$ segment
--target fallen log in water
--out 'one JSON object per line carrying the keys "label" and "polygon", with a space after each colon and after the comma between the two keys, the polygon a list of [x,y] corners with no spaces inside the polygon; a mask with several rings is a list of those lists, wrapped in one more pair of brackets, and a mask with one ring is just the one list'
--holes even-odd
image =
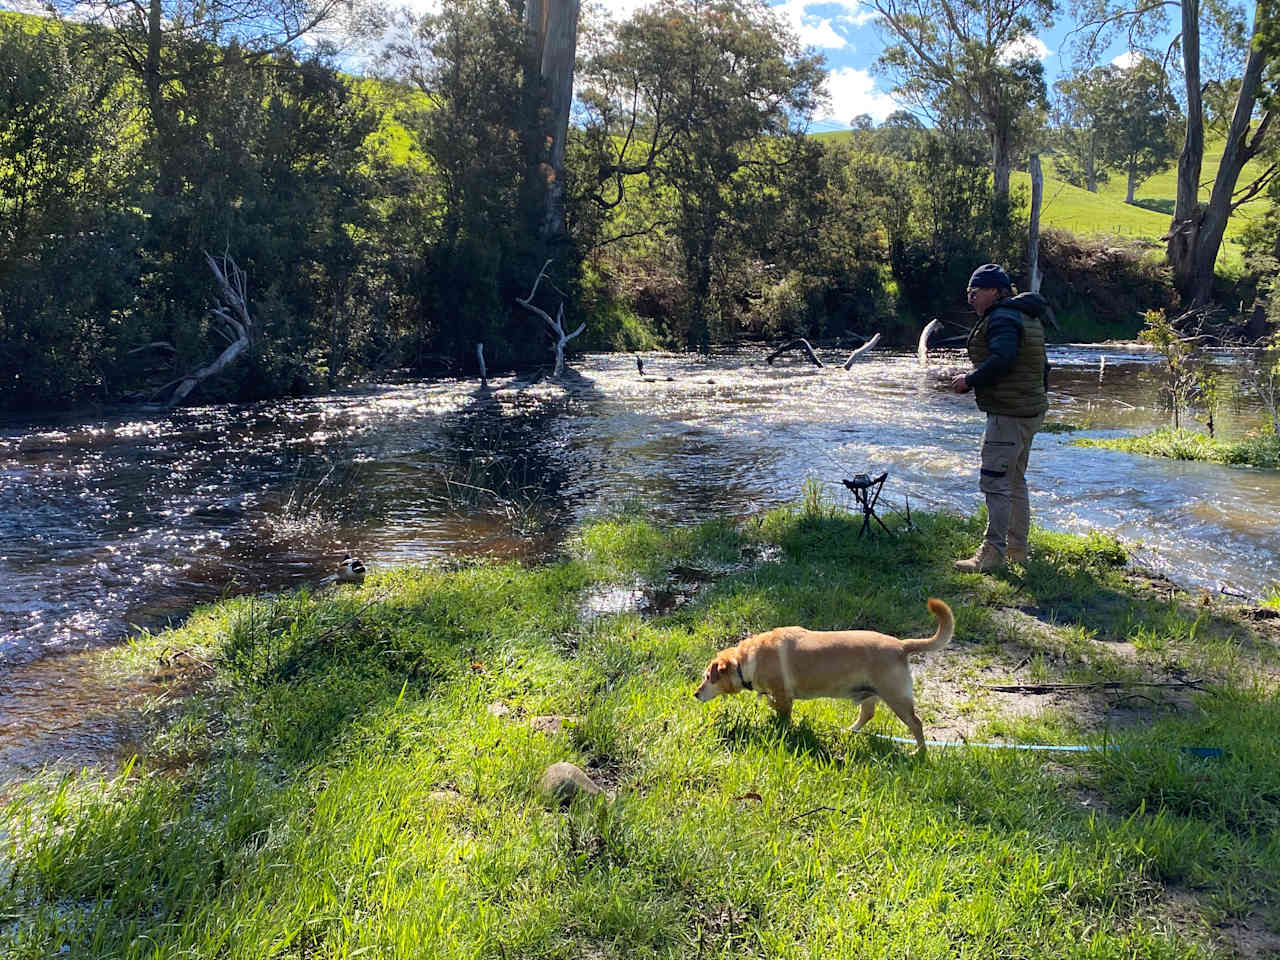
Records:
{"label": "fallen log in water", "polygon": [[928,342],[931,335],[942,323],[940,319],[934,318],[926,325],[921,334],[918,343],[917,353],[918,361],[922,365],[927,364],[927,358]]}
{"label": "fallen log in water", "polygon": [[248,306],[246,274],[229,256],[223,256],[221,264],[206,251],[206,260],[216,279],[221,293],[221,301],[216,301],[210,311],[221,325],[211,324],[210,329],[227,341],[227,345],[213,361],[163,386],[152,395],[153,400],[172,389],[166,403],[167,407],[174,407],[206,379],[220,373],[235,360],[237,356],[250,346],[253,327],[253,322]]}
{"label": "fallen log in water", "polygon": [[877,332],[865,343],[860,347],[853,351],[844,365],[844,370],[849,370],[856,359],[872,349],[877,345],[881,338],[881,334]]}
{"label": "fallen log in water", "polygon": [[803,349],[812,363],[819,368],[825,366],[817,357],[808,341],[803,338],[797,338],[782,345],[767,357],[767,363],[772,365],[775,359],[787,352],[798,348]]}

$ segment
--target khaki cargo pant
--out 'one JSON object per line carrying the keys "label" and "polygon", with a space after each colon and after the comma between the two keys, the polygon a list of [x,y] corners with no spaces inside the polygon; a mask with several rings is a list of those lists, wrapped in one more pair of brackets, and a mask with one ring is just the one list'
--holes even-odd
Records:
{"label": "khaki cargo pant", "polygon": [[1030,508],[1025,476],[1034,435],[1043,424],[1044,415],[1026,418],[989,414],[981,449],[981,467],[980,490],[984,494],[988,512],[988,522],[984,539],[1003,555],[1010,548],[1026,551],[1030,522]]}

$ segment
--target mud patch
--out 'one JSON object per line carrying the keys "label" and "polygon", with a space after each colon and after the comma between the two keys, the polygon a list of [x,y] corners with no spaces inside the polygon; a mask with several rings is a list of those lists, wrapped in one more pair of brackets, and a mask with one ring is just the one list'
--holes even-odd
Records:
{"label": "mud patch", "polygon": [[[1051,690],[1040,692],[996,691],[988,687],[1041,682],[1025,673],[1031,663],[1049,661],[1055,679],[1065,679],[1072,663],[1063,629],[1016,608],[990,611],[997,625],[1000,654],[993,661],[986,650],[958,644],[929,656],[913,670],[919,687],[917,709],[925,719],[928,739],[965,741],[976,736],[984,725],[996,720],[1003,724],[1033,719],[1045,712],[1067,718],[1082,736],[1136,727],[1163,713],[1196,710],[1192,689],[1150,688]],[[1130,644],[1095,641],[1089,644],[1101,658],[1113,657],[1131,667],[1143,654]],[[1160,681],[1172,678],[1151,674],[1150,679]]]}
{"label": "mud patch", "polygon": [[1280,931],[1274,913],[1269,917],[1258,909],[1243,918],[1212,919],[1221,912],[1210,905],[1201,893],[1181,887],[1167,887],[1157,904],[1181,935],[1208,943],[1220,949],[1224,948],[1244,960],[1257,960],[1280,957]]}

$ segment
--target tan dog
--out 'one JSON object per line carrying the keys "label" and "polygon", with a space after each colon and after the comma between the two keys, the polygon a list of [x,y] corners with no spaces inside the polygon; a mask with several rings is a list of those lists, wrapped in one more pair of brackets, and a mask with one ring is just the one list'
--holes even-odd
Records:
{"label": "tan dog", "polygon": [[925,748],[922,724],[914,710],[913,685],[907,656],[942,649],[954,634],[954,616],[946,603],[930,597],[926,604],[939,623],[933,638],[901,640],[875,631],[860,630],[819,632],[796,626],[779,628],[749,637],[737,645],[719,652],[706,669],[695,697],[704,702],[719,696],[753,690],[766,697],[782,719],[789,719],[794,700],[824,697],[846,698],[860,704],[859,716],[852,730],[857,732],[873,717],[877,700],[883,700],[910,729],[922,754]]}

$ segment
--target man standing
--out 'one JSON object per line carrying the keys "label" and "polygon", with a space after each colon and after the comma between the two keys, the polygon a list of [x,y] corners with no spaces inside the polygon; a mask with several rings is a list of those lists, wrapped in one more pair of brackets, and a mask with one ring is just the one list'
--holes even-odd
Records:
{"label": "man standing", "polygon": [[950,387],[958,394],[974,389],[977,406],[988,415],[981,451],[981,476],[979,485],[987,504],[988,522],[983,542],[973,557],[955,562],[955,569],[965,572],[984,572],[1000,567],[1006,561],[1026,563],[1031,510],[1025,478],[1031,444],[1048,408],[1047,386],[1048,378],[1044,328],[1040,319],[1049,304],[1038,293],[1015,294],[1009,277],[997,264],[986,264],[973,271],[967,292],[968,302],[979,318],[965,345],[975,369],[954,378]]}

